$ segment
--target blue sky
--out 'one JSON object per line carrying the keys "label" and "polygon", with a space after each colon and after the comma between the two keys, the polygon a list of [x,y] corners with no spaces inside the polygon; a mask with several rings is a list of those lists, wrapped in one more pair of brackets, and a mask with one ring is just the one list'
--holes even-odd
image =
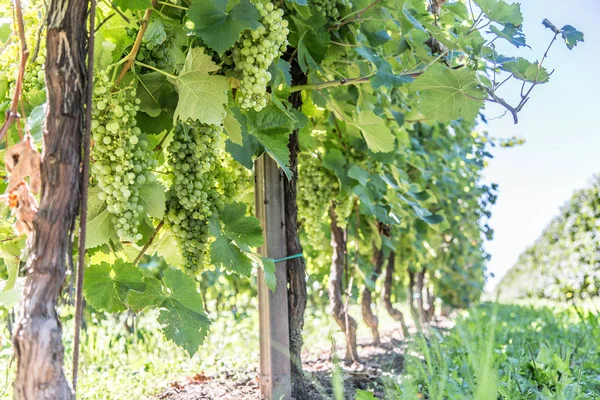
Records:
{"label": "blue sky", "polygon": [[[500,137],[520,136],[526,139],[524,146],[508,149],[494,149],[494,156],[485,172],[486,180],[500,184],[499,199],[492,211],[491,225],[495,230],[495,238],[485,246],[492,256],[487,270],[497,276],[486,285],[490,290],[516,261],[520,253],[537,238],[546,225],[575,190],[586,185],[592,174],[600,171],[600,22],[600,0],[522,0],[521,5],[524,17],[524,31],[531,49],[520,50],[517,54],[533,61],[540,59],[553,34],[540,23],[545,17],[559,27],[569,23],[585,34],[585,41],[570,52],[562,42],[556,42],[544,64],[549,70],[555,69],[549,83],[536,87],[531,99],[519,116],[519,124],[514,125],[510,115],[489,122],[487,129],[491,136]],[[507,87],[503,89],[507,96],[517,100],[521,86]],[[503,110],[494,106],[487,106],[486,115],[491,118],[501,115]],[[514,46],[502,46],[497,49],[503,54],[515,54]]]}

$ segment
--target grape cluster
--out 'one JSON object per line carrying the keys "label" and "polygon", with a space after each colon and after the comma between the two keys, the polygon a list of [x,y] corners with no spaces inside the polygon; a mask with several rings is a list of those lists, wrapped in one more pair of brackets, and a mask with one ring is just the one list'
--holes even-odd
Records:
{"label": "grape cluster", "polygon": [[319,13],[330,23],[338,21],[340,17],[340,13],[339,8],[344,7],[350,8],[352,3],[348,0],[311,0],[311,9],[313,9],[318,13]]}
{"label": "grape cluster", "polygon": [[[158,37],[153,37],[151,42],[146,34],[143,38],[141,45],[136,57],[137,61],[152,67],[162,70],[167,70],[173,63],[170,49],[172,44],[172,37],[168,34]],[[133,29],[128,29],[127,32],[128,36],[133,37],[137,36],[137,31]],[[142,70],[147,70],[147,68],[142,68]]]}
{"label": "grape cluster", "polygon": [[271,74],[267,71],[273,61],[279,58],[287,48],[288,22],[282,18],[284,13],[282,9],[277,8],[270,2],[257,1],[255,4],[261,16],[261,26],[255,30],[248,30],[243,33],[240,40],[232,51],[236,69],[243,75],[240,81],[240,108],[245,109],[252,109],[259,111],[267,105],[267,85],[271,78]]}
{"label": "grape cluster", "polygon": [[325,239],[325,234],[322,228],[323,222],[329,219],[328,215],[329,209],[333,199],[337,197],[339,190],[339,182],[333,173],[322,165],[322,161],[318,157],[311,156],[309,157],[303,157],[299,167],[298,190],[298,211],[300,220],[310,243],[315,248],[320,248]]}
{"label": "grape cluster", "polygon": [[158,161],[154,159],[146,137],[136,125],[135,117],[139,108],[135,89],[130,87],[111,92],[112,83],[106,71],[98,73],[95,79],[92,125],[94,145],[92,151],[93,164],[91,170],[101,191],[99,195],[100,200],[105,201],[118,235],[122,241],[136,242],[142,239],[142,235],[137,231],[144,210],[140,202],[139,189],[145,182],[155,182],[156,178],[150,170],[158,165]]}
{"label": "grape cluster", "polygon": [[168,148],[169,156],[169,167],[173,177],[173,182],[167,196],[167,208],[166,221],[180,244],[186,265],[189,269],[196,269],[206,262],[207,252],[210,237],[208,223],[212,215],[223,208],[225,200],[236,192],[235,183],[237,175],[228,170],[227,163],[222,150],[222,127],[195,123],[188,124],[179,123],[174,130],[173,139]]}

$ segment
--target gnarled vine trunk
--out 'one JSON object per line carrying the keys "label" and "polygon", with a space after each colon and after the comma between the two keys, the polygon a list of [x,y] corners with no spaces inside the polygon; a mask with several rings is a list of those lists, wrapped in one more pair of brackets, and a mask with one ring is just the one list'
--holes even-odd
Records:
{"label": "gnarled vine trunk", "polygon": [[[298,399],[307,398],[307,390],[302,367],[301,352],[303,344],[302,332],[304,323],[304,314],[307,302],[306,271],[304,258],[295,258],[287,261],[288,302],[289,340],[290,352],[292,396]],[[298,235],[297,180],[298,174],[297,169],[299,148],[298,131],[294,130],[290,136],[288,147],[290,151],[290,168],[293,175],[292,180],[284,180],[284,195],[287,255],[302,254],[303,250]],[[306,77],[295,62],[292,66],[293,85],[306,83]],[[291,95],[290,100],[295,108],[299,109],[302,104],[300,92]]]}
{"label": "gnarled vine trunk", "polygon": [[329,291],[329,296],[331,308],[331,312],[336,322],[345,333],[346,339],[346,362],[360,363],[359,357],[357,351],[357,336],[356,338],[357,325],[356,321],[349,315],[347,310],[343,303],[342,297],[343,287],[343,274],[346,249],[346,243],[344,237],[344,232],[337,222],[337,218],[333,206],[330,207],[331,229],[331,233],[332,259],[330,272]]}
{"label": "gnarled vine trunk", "polygon": [[390,254],[388,257],[388,263],[386,269],[384,283],[382,291],[382,300],[387,311],[396,321],[400,322],[403,336],[404,337],[408,336],[408,331],[404,317],[403,313],[399,310],[394,307],[391,298],[392,289],[394,277],[395,263],[395,252],[390,252]]}
{"label": "gnarled vine trunk", "polygon": [[56,312],[57,299],[64,284],[69,237],[77,213],[80,196],[80,176],[81,146],[83,134],[86,78],[85,67],[87,0],[51,0],[48,9],[46,70],[47,94],[47,109],[41,170],[42,188],[40,207],[35,219],[32,242],[27,268],[27,278],[20,306],[20,315],[13,338],[17,363],[14,391],[14,399],[40,400],[44,399],[61,400],[75,398],[63,371],[63,361],[62,328]]}
{"label": "gnarled vine trunk", "polygon": [[377,248],[373,243],[373,255],[372,259],[373,269],[368,277],[369,282],[364,285],[362,293],[361,306],[363,319],[367,326],[371,329],[373,338],[373,344],[380,344],[380,337],[378,329],[378,317],[373,313],[372,306],[373,301],[372,296],[372,292],[369,286],[370,283],[375,288],[377,280],[381,273],[384,262],[383,248]]}

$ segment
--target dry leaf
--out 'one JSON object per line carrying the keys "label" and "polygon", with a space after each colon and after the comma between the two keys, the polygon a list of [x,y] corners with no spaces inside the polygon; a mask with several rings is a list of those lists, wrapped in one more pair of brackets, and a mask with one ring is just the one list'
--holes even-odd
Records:
{"label": "dry leaf", "polygon": [[19,235],[24,234],[29,235],[33,230],[33,220],[38,210],[38,205],[36,200],[29,188],[28,184],[24,181],[22,181],[17,188],[9,193],[8,198],[8,204],[17,220],[14,226],[15,229]]}
{"label": "dry leaf", "polygon": [[41,157],[35,146],[34,141],[30,134],[26,134],[22,141],[8,149],[5,154],[5,162],[6,170],[11,174],[7,191],[12,192],[26,177],[30,177],[31,190],[35,193],[39,193],[41,186],[40,165],[41,161]]}

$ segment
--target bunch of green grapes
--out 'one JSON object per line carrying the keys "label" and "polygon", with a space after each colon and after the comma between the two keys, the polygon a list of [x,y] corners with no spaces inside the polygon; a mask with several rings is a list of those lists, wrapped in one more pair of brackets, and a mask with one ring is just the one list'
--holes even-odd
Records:
{"label": "bunch of green grapes", "polygon": [[299,218],[306,233],[311,246],[318,249],[325,240],[325,234],[323,228],[323,222],[329,220],[329,209],[334,199],[338,196],[339,190],[339,183],[337,177],[329,170],[322,165],[322,161],[318,158],[313,156],[303,157],[299,165],[297,190],[298,208]]}
{"label": "bunch of green grapes", "polygon": [[335,200],[334,207],[334,211],[337,218],[338,226],[344,229],[346,228],[349,220],[354,210],[355,200],[355,196],[347,196],[345,197],[339,197]]}
{"label": "bunch of green grapes", "polygon": [[[137,61],[152,67],[162,70],[166,70],[171,66],[173,61],[171,55],[172,36],[167,33],[162,36],[154,35],[150,41],[148,35],[149,30],[147,30],[142,40],[141,46],[136,57]],[[133,37],[137,36],[137,31],[133,29],[128,29],[127,32],[128,36]],[[158,22],[154,21],[153,23],[163,23],[159,21]]]}
{"label": "bunch of green grapes", "polygon": [[339,8],[342,7],[350,8],[352,3],[348,0],[311,0],[310,2],[311,6],[316,12],[321,14],[329,23],[333,23],[339,20],[340,16]]}
{"label": "bunch of green grapes", "polygon": [[225,194],[223,188],[219,187],[218,179],[223,179],[223,166],[219,150],[222,145],[221,135],[223,130],[220,126],[206,125],[198,123],[187,124],[179,123],[174,130],[173,138],[168,148],[169,155],[168,159],[170,171],[173,177],[173,182],[167,196],[167,208],[166,221],[179,242],[187,268],[196,269],[206,262],[207,249],[210,242],[208,222],[212,215],[224,206]]}
{"label": "bunch of green grapes", "polygon": [[233,51],[233,58],[236,70],[240,71],[242,75],[240,82],[240,108],[245,109],[252,109],[259,111],[267,105],[267,85],[271,78],[268,69],[273,62],[280,57],[287,48],[288,21],[283,19],[283,10],[275,7],[271,2],[258,0],[255,4],[261,16],[261,25],[258,29],[245,31]]}
{"label": "bunch of green grapes", "polygon": [[138,229],[144,207],[140,203],[139,188],[147,182],[153,182],[156,178],[151,171],[159,162],[153,158],[152,151],[145,136],[136,125],[136,115],[139,108],[139,99],[136,99],[136,89],[129,87],[111,91],[112,83],[106,71],[101,71],[95,77],[92,125],[92,138],[94,142],[91,155],[93,162],[91,171],[101,191],[99,195],[100,200],[105,201],[118,235],[122,241],[135,242],[143,238]]}

